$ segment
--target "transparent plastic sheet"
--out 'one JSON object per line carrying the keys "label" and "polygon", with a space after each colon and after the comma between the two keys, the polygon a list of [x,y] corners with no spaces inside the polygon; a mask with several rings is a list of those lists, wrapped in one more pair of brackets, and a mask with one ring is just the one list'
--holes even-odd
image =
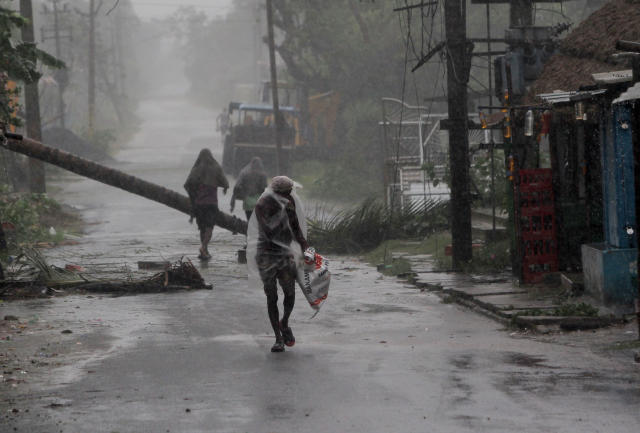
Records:
{"label": "transparent plastic sheet", "polygon": [[[249,287],[256,290],[262,291],[263,285],[260,275],[257,259],[257,255],[259,243],[259,230],[256,212],[253,212],[248,224],[247,233],[247,262],[249,274],[248,277]],[[269,186],[261,195],[260,200],[267,196],[271,197],[280,205],[280,209],[265,223],[272,229],[281,226],[283,230],[291,230],[285,207],[288,201],[287,198],[275,193]],[[303,256],[300,244],[294,239],[287,245],[275,242],[280,247],[280,251],[276,254],[269,254],[274,266],[279,265],[281,260],[287,260],[290,256],[294,260],[297,269],[303,264]],[[306,239],[307,233],[307,228],[304,208],[294,189],[291,194],[296,207],[296,213],[298,221],[302,234]]]}

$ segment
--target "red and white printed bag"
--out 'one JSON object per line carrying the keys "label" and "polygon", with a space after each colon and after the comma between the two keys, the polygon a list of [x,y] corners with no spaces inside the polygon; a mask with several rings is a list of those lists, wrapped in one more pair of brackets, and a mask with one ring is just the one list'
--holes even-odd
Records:
{"label": "red and white printed bag", "polygon": [[310,248],[305,251],[303,264],[297,268],[297,281],[303,293],[310,305],[314,310],[318,311],[323,301],[327,299],[331,276],[328,266],[328,261],[321,255],[317,254],[313,248]]}

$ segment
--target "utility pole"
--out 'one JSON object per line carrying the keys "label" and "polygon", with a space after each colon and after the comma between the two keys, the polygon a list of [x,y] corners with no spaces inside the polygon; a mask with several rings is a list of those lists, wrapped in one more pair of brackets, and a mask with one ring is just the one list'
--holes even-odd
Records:
{"label": "utility pole", "polygon": [[471,261],[472,256],[471,211],[469,163],[467,88],[471,64],[471,53],[473,46],[466,38],[466,0],[445,0],[445,21],[447,60],[447,90],[449,129],[449,156],[451,176],[451,224],[453,252],[452,256],[453,268],[458,271],[464,263]]}
{"label": "utility pole", "polygon": [[533,25],[533,0],[510,0],[510,27],[530,26]]}
{"label": "utility pole", "polygon": [[88,75],[89,73],[88,82],[88,131],[89,137],[93,137],[95,116],[95,16],[94,12],[95,0],[90,0],[89,7],[89,24],[90,28],[89,37],[89,56]]}
{"label": "utility pole", "polygon": [[262,58],[261,54],[262,40],[262,33],[263,29],[261,23],[260,3],[256,3],[253,10],[253,14],[255,22],[253,27],[254,31],[253,40],[253,52],[255,75],[255,82],[257,86],[262,86],[261,66],[261,62]]}
{"label": "utility pole", "polygon": [[[38,81],[31,83],[25,84],[26,131],[28,137],[38,141],[41,141],[41,125],[38,86]],[[46,192],[44,163],[34,158],[29,158],[29,184],[31,193],[44,193]],[[22,29],[22,39],[24,43],[35,44],[34,36],[33,17],[32,5],[31,0],[20,0],[20,13],[28,20],[26,24]]]}
{"label": "utility pole", "polygon": [[[64,35],[60,34],[65,30],[60,27],[60,15],[67,12],[67,4],[64,4],[62,10],[59,8],[60,0],[50,0],[52,4],[52,9],[51,11],[44,5],[43,15],[53,14],[53,29],[49,29],[41,28],[41,40],[44,42],[52,37],[46,35],[47,32],[53,31],[53,38],[55,42],[55,55],[57,59],[62,59],[61,40],[65,38],[71,39],[71,29],[66,29],[68,33]],[[58,88],[58,109],[59,123],[62,128],[66,128],[65,121],[65,113],[64,92],[68,83],[68,73],[67,68],[59,69],[54,72]]]}
{"label": "utility pole", "polygon": [[120,96],[126,95],[126,67],[124,59],[123,49],[123,20],[126,18],[121,8],[117,8],[115,18],[115,40],[114,42],[115,54],[114,58],[117,65],[119,89]]}
{"label": "utility pole", "polygon": [[96,0],[89,0],[89,9],[88,13],[84,13],[77,9],[75,9],[78,14],[89,19],[89,31],[88,66],[88,131],[89,137],[92,137],[95,129],[95,44],[96,22],[96,17],[103,4],[103,0],[98,0],[96,5]]}
{"label": "utility pole", "polygon": [[[492,213],[492,242],[496,243],[496,203],[495,180],[495,166],[494,162],[495,158],[495,146],[492,129],[487,131],[490,135],[489,143],[490,159],[491,168],[490,172],[491,180],[491,191]],[[485,9],[486,13],[486,27],[488,76],[488,92],[489,90],[488,103],[489,107],[493,106],[493,81],[492,72],[493,64],[491,48],[491,30],[490,5],[488,2]],[[488,113],[492,114],[492,109],[490,108]]]}
{"label": "utility pole", "polygon": [[279,109],[278,90],[275,51],[275,47],[273,23],[273,19],[272,0],[266,0],[268,35],[268,37],[271,83],[273,109],[275,121],[276,160],[276,171],[277,175],[280,175],[283,168],[282,159],[282,129],[283,120]]}

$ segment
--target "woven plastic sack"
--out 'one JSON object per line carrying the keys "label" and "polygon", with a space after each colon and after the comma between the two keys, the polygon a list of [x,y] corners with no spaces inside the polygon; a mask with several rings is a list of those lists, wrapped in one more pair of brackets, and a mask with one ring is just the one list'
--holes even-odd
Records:
{"label": "woven plastic sack", "polygon": [[297,281],[304,295],[312,309],[318,311],[322,303],[327,299],[331,276],[328,265],[328,261],[322,256],[316,253],[312,247],[305,251],[303,264],[297,267]]}

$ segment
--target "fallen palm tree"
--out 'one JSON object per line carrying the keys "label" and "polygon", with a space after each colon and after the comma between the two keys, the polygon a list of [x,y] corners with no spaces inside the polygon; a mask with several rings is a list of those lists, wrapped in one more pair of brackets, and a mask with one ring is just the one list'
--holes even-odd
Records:
{"label": "fallen palm tree", "polygon": [[[77,174],[163,204],[181,212],[191,215],[191,205],[188,197],[168,189],[120,171],[54,148],[45,145],[39,142],[17,134],[5,133],[0,144],[7,149],[57,166]],[[247,226],[246,222],[234,216],[219,211],[216,218],[215,224],[234,233],[246,234]]]}

